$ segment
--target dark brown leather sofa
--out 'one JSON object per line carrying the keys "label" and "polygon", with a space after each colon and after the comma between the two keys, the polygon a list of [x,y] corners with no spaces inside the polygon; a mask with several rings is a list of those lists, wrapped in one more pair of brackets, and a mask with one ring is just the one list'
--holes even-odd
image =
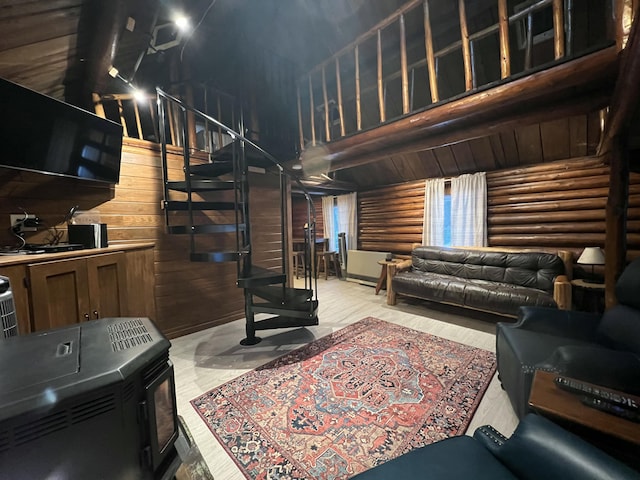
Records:
{"label": "dark brown leather sofa", "polygon": [[520,306],[536,306],[568,309],[571,304],[571,286],[565,274],[565,263],[558,255],[544,252],[515,252],[424,246],[413,248],[411,259],[389,269],[388,304],[394,305],[397,294],[453,305],[515,317]]}

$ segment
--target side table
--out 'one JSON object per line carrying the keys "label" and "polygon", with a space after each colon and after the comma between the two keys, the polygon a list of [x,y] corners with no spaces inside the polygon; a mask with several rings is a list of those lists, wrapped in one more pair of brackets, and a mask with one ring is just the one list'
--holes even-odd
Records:
{"label": "side table", "polygon": [[377,263],[382,266],[380,275],[375,288],[375,295],[378,295],[379,291],[384,287],[386,287],[387,271],[387,267],[388,265],[397,263],[401,260],[394,259],[390,260],[379,260]]}
{"label": "side table", "polygon": [[[558,374],[544,371],[536,371],[532,385],[529,404],[534,411],[549,418],[615,457],[637,469],[640,462],[637,453],[640,449],[640,428],[638,423],[589,407],[581,403],[579,395],[561,389],[555,385],[554,380]],[[583,382],[588,385],[602,390],[620,393],[625,396],[633,398],[640,404],[640,397]]]}
{"label": "side table", "polygon": [[570,281],[573,288],[573,296],[576,309],[596,313],[603,313],[604,309],[604,305],[605,283],[595,283],[587,282],[582,279],[575,279]]}

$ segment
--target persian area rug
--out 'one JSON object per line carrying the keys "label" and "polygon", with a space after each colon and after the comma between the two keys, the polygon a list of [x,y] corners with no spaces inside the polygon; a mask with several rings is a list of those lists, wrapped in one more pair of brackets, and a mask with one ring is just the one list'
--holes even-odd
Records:
{"label": "persian area rug", "polygon": [[495,355],[490,352],[369,317],[287,354],[202,395],[191,402],[210,429],[247,478],[257,479],[345,479],[421,446],[464,432],[495,371]]}

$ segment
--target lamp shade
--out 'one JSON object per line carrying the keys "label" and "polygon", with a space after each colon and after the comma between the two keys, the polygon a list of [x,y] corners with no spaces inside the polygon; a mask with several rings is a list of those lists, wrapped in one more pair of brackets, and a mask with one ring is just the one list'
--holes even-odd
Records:
{"label": "lamp shade", "polygon": [[605,258],[601,248],[599,247],[586,247],[580,256],[577,261],[578,264],[595,265],[605,265]]}

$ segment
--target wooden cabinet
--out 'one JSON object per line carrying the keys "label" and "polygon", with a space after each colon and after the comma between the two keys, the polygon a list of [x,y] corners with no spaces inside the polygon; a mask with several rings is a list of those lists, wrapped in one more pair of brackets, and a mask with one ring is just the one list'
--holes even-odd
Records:
{"label": "wooden cabinet", "polygon": [[125,252],[116,252],[73,259],[29,264],[27,268],[31,295],[32,318],[34,330],[41,330],[103,317],[128,316],[127,285],[125,258]]}
{"label": "wooden cabinet", "polygon": [[153,244],[138,244],[55,254],[32,255],[0,258],[0,274],[9,277],[13,293],[20,334],[24,334],[76,323],[98,318],[126,316],[141,316],[155,319]]}

